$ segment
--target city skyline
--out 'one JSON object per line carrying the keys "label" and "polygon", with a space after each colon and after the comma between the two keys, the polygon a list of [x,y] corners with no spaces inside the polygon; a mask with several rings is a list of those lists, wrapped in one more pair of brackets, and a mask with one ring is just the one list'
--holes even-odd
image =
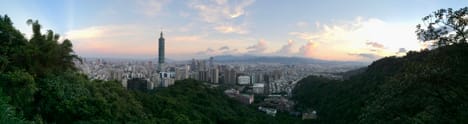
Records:
{"label": "city skyline", "polygon": [[36,19],[43,24],[44,30],[51,29],[72,41],[76,53],[81,56],[88,57],[108,57],[127,58],[131,57],[144,58],[156,58],[158,54],[158,43],[159,33],[163,28],[166,41],[166,58],[178,60],[188,60],[192,58],[205,58],[218,55],[241,55],[292,56],[331,60],[356,61],[370,61],[386,56],[402,54],[410,50],[419,50],[425,46],[416,40],[415,25],[421,23],[421,18],[438,9],[451,7],[456,9],[468,4],[467,1],[452,0],[448,1],[438,1],[434,0],[426,1],[417,0],[413,1],[314,1],[278,1],[242,0],[229,1],[223,0],[199,1],[194,0],[186,1],[165,0],[153,1],[140,0],[136,1],[119,0],[115,1],[80,1],[67,0],[63,1],[13,1],[0,5],[0,14],[7,14],[13,19],[14,25],[29,37],[32,29],[25,23],[27,19]]}

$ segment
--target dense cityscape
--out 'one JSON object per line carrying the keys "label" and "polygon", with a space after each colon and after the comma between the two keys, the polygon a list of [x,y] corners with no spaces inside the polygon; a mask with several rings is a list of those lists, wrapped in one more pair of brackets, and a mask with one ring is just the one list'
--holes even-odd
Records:
{"label": "dense cityscape", "polygon": [[272,63],[250,62],[219,62],[213,57],[205,59],[193,59],[190,61],[185,61],[169,63],[164,61],[164,47],[169,47],[164,45],[165,40],[162,31],[159,41],[159,54],[157,63],[153,60],[110,59],[94,58],[85,58],[80,62],[76,61],[75,64],[82,72],[92,79],[97,80],[106,80],[104,81],[115,80],[121,82],[122,86],[129,89],[138,90],[150,90],[172,86],[176,80],[193,79],[203,81],[208,85],[216,87],[220,85],[227,88],[225,94],[237,100],[242,103],[251,104],[255,101],[255,95],[266,96],[261,103],[258,103],[259,110],[264,111],[274,116],[278,109],[282,111],[293,112],[293,108],[294,102],[289,100],[293,89],[298,81],[310,75],[321,76],[333,79],[342,79],[341,73],[365,66],[361,63],[333,65],[313,64],[294,64]]}

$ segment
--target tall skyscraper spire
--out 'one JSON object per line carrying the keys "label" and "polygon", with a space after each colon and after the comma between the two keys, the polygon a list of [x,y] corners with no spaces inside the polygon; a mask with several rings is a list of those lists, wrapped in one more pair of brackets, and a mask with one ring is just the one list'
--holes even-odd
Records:
{"label": "tall skyscraper spire", "polygon": [[163,32],[161,28],[160,38],[163,38]]}
{"label": "tall skyscraper spire", "polygon": [[159,41],[159,48],[158,46],[159,50],[158,65],[158,69],[159,71],[163,71],[164,68],[162,67],[165,62],[165,39],[163,37],[163,31],[161,30]]}

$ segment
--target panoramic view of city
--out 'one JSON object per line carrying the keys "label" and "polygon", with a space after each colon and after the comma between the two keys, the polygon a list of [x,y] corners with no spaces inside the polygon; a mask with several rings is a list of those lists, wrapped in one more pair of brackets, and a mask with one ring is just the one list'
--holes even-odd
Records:
{"label": "panoramic view of city", "polygon": [[262,0],[0,0],[0,124],[70,123],[113,124],[272,124],[352,124],[356,123],[375,124],[387,123],[448,124],[463,124],[468,122],[468,0],[300,0],[284,1]]}

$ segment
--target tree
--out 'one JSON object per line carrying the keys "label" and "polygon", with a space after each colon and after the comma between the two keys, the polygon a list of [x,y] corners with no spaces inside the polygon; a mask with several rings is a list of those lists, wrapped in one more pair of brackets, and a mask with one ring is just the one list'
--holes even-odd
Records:
{"label": "tree", "polygon": [[7,96],[5,96],[2,92],[0,88],[0,123],[4,124],[9,123],[21,124],[23,123],[25,124],[29,122],[24,121],[22,117],[14,111],[14,107],[8,104],[8,100]]}
{"label": "tree", "polygon": [[468,35],[467,27],[468,23],[468,7],[465,7],[455,11],[451,8],[438,10],[429,15],[422,18],[423,25],[419,24],[415,27],[417,28],[416,32],[418,39],[424,42],[433,42],[433,45],[438,47],[441,46],[450,45],[456,43],[466,43]]}

